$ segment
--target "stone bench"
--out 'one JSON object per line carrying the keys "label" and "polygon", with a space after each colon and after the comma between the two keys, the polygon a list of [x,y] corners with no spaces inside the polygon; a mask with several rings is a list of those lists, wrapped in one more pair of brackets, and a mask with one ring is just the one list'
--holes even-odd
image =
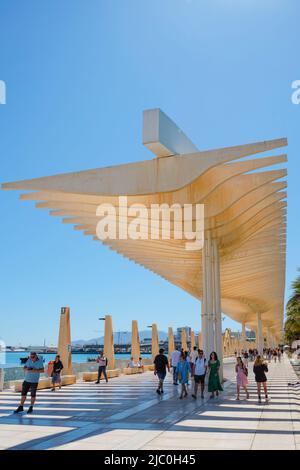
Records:
{"label": "stone bench", "polygon": [[[83,372],[82,379],[87,382],[93,381],[97,381],[98,375],[98,371],[90,371],[86,372]],[[119,369],[115,369],[111,370],[108,370],[106,371],[107,375],[108,378],[112,378],[117,377],[121,374],[121,370]],[[102,380],[104,377],[102,373],[101,378]]]}
{"label": "stone bench", "polygon": [[[43,389],[52,388],[52,378],[50,377],[41,377],[39,381],[38,388],[38,390]],[[62,375],[61,378],[61,385],[64,386],[74,384],[76,383],[76,376],[74,375]],[[21,392],[22,388],[23,380],[18,380],[14,382],[15,390],[15,392]]]}
{"label": "stone bench", "polygon": [[154,371],[154,364],[147,364],[149,365],[144,365],[144,371]]}
{"label": "stone bench", "polygon": [[142,368],[134,367],[125,367],[127,368],[123,368],[123,374],[125,375],[138,374],[143,372]]}

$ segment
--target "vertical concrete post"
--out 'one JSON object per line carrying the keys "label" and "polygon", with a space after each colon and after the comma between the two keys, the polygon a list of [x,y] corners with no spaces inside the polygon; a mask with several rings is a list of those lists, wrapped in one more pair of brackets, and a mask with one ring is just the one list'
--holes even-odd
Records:
{"label": "vertical concrete post", "polygon": [[111,369],[110,370],[115,368],[114,348],[113,331],[112,322],[112,318],[110,315],[106,315],[105,318],[105,323],[104,344],[104,354],[106,357],[108,361],[108,369]]}
{"label": "vertical concrete post", "polygon": [[184,327],[181,332],[181,346],[184,351],[187,351],[188,349],[187,345],[186,330]]}
{"label": "vertical concrete post", "polygon": [[212,247],[213,275],[213,304],[214,324],[214,328],[215,350],[217,354],[221,364],[219,372],[220,380],[223,381],[223,353],[222,330],[221,300],[220,270],[220,262],[219,249],[217,241],[215,238],[212,242]]}
{"label": "vertical concrete post", "polygon": [[152,324],[152,358],[154,359],[159,352],[159,348],[158,335],[157,325],[156,324]]}
{"label": "vertical concrete post", "polygon": [[138,324],[137,320],[133,320],[132,323],[132,332],[131,351],[131,357],[132,355],[134,361],[136,362],[139,360],[140,354],[140,346],[138,330]]}
{"label": "vertical concrete post", "polygon": [[175,349],[174,340],[173,330],[172,327],[169,327],[168,330],[168,357],[170,362],[171,358],[171,357],[174,350]]}
{"label": "vertical concrete post", "polygon": [[61,307],[60,322],[58,343],[58,354],[59,354],[64,367],[62,371],[62,375],[72,375],[72,366],[71,343],[70,318],[70,307]]}
{"label": "vertical concrete post", "polygon": [[203,349],[203,336],[201,330],[198,335],[198,347],[199,349]]}
{"label": "vertical concrete post", "polygon": [[263,351],[263,335],[262,324],[261,315],[258,311],[257,314],[257,349],[260,355],[262,355]]}
{"label": "vertical concrete post", "polygon": [[203,270],[202,275],[203,289],[202,312],[202,323],[203,345],[204,352],[206,357],[209,358],[210,353],[214,350],[214,325],[213,302],[213,290],[212,267],[212,245],[211,236],[209,231],[204,240],[204,245],[202,251],[202,264]]}
{"label": "vertical concrete post", "polygon": [[195,343],[195,334],[193,330],[191,330],[190,335],[191,351],[192,351],[196,344]]}
{"label": "vertical concrete post", "polygon": [[247,349],[246,332],[245,322],[243,320],[242,325],[242,347],[243,349]]}

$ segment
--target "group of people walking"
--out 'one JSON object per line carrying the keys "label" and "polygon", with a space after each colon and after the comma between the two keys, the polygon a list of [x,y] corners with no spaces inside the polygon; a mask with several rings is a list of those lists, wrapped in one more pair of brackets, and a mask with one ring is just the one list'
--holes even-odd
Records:
{"label": "group of people walking", "polygon": [[[159,395],[164,393],[163,386],[167,371],[173,370],[173,385],[181,384],[181,392],[178,399],[182,399],[188,396],[188,388],[190,377],[193,382],[192,398],[197,399],[198,391],[200,385],[200,395],[202,399],[204,398],[205,384],[205,380],[208,373],[207,387],[211,399],[218,395],[223,390],[220,377],[220,370],[221,364],[215,351],[211,352],[208,362],[206,359],[203,350],[194,348],[190,355],[187,351],[179,350],[177,346],[171,356],[170,364],[162,348],[154,360],[155,374],[158,378],[158,387],[156,391]],[[264,393],[265,401],[269,401],[267,386],[267,377],[268,367],[264,357],[259,354],[257,350],[242,350],[240,355],[236,355],[235,374],[236,372],[236,400],[240,400],[240,396],[242,389],[245,393],[248,400],[250,397],[248,386],[248,369],[249,361],[254,360],[253,369],[254,376],[257,386],[258,402],[261,403],[262,399],[262,392]],[[278,350],[276,350],[278,358]]]}
{"label": "group of people walking", "polygon": [[216,352],[212,352],[208,361],[205,359],[203,350],[194,348],[191,354],[183,350],[179,351],[177,346],[172,354],[170,364],[166,355],[164,355],[164,350],[160,349],[158,355],[154,358],[155,374],[159,378],[158,387],[156,391],[159,395],[164,393],[163,385],[167,369],[170,373],[170,366],[173,370],[173,385],[181,384],[181,392],[179,398],[182,399],[188,396],[188,388],[190,375],[194,381],[194,384],[192,396],[195,400],[197,397],[198,389],[200,384],[201,398],[204,398],[205,378],[208,372],[208,391],[211,393],[210,398],[214,398],[215,394],[218,396],[219,392],[223,390],[220,379],[219,372],[221,365]]}
{"label": "group of people walking", "polygon": [[[172,369],[174,385],[181,385],[180,399],[186,398],[188,394],[189,379],[193,380],[192,398],[197,399],[199,385],[201,399],[204,399],[205,380],[208,373],[208,383],[207,387],[211,400],[223,390],[221,383],[220,374],[221,363],[215,351],[211,352],[208,362],[203,350],[194,347],[191,353],[175,347],[170,362],[164,353],[164,349],[160,349],[154,360],[154,372],[158,379],[158,385],[156,392],[160,395],[164,393],[164,381],[166,377],[166,373]],[[243,389],[248,400],[250,396],[248,389],[248,362],[254,360],[253,371],[257,386],[258,400],[261,404],[262,389],[267,403],[268,401],[267,378],[268,366],[266,360],[281,361],[282,351],[279,347],[275,349],[264,349],[262,357],[256,349],[239,351],[240,355],[235,350],[236,361],[235,368],[237,393],[236,400],[240,400],[240,394]],[[38,356],[36,352],[32,352],[24,366],[25,378],[22,387],[20,404],[14,413],[24,412],[24,406],[29,390],[31,393],[31,401],[27,413],[33,412],[40,375],[44,370],[43,360]],[[64,367],[58,354],[53,361],[48,364],[48,374],[51,379],[53,393],[57,384],[61,389],[61,372]],[[108,383],[106,368],[109,363],[102,351],[97,359],[98,367],[98,376],[96,384],[100,384],[102,374]],[[139,364],[143,365],[141,358]]]}

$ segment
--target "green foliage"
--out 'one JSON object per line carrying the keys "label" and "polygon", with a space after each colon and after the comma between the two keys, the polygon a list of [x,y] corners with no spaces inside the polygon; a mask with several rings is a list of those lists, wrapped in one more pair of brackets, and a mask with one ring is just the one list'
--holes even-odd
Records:
{"label": "green foliage", "polygon": [[[296,279],[292,284],[293,293],[287,304],[286,308],[287,318],[285,324],[285,336],[286,342],[290,344],[293,340],[300,339],[300,275],[298,275]],[[300,269],[297,270],[300,271]]]}

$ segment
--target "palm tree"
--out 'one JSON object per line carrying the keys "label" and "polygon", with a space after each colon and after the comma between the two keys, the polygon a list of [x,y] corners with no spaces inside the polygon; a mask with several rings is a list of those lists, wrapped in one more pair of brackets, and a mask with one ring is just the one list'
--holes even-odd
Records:
{"label": "palm tree", "polygon": [[[285,335],[287,342],[291,343],[294,340],[300,338],[300,275],[298,275],[296,279],[292,284],[293,293],[288,302],[286,308],[287,318],[285,324]],[[297,270],[300,271],[300,269]]]}

